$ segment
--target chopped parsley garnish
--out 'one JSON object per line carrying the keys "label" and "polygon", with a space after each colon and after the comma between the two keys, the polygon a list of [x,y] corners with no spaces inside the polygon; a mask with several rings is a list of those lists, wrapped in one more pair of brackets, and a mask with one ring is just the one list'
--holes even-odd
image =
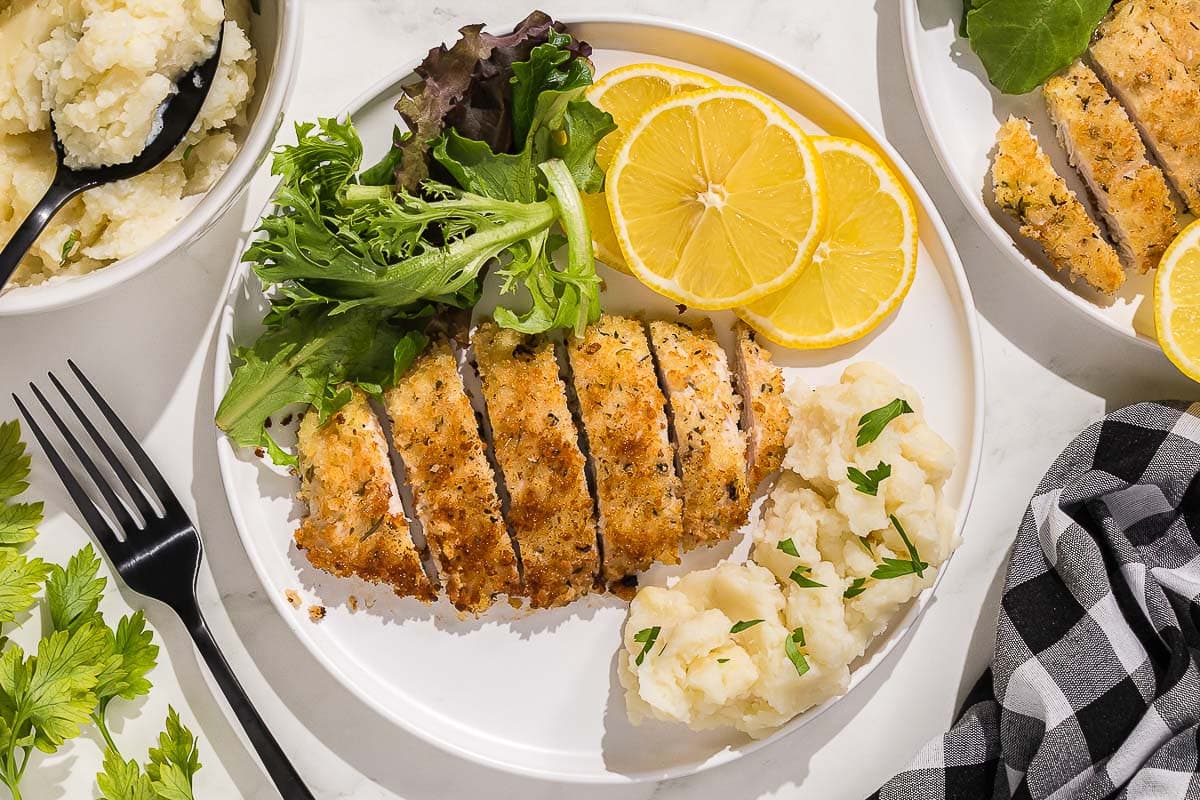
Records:
{"label": "chopped parsley garnish", "polygon": [[643,644],[642,648],[635,659],[635,664],[639,666],[642,664],[647,653],[651,650],[655,643],[661,630],[661,626],[655,626],[638,631],[634,636],[634,641]]}
{"label": "chopped parsley garnish", "polygon": [[726,657],[727,658],[718,658],[716,663],[720,664],[727,663],[730,659]]}
{"label": "chopped parsley garnish", "polygon": [[909,538],[900,522],[895,515],[890,515],[889,518],[906,546],[912,562],[915,565],[917,576],[923,576],[923,569],[929,565],[920,561],[919,555],[917,549]]}
{"label": "chopped parsley garnish", "polygon": [[861,537],[855,536],[854,538],[867,554],[873,557],[875,556],[875,551],[868,537],[866,536]]}
{"label": "chopped parsley garnish", "polygon": [[78,231],[72,230],[70,234],[63,244],[61,251],[60,266],[65,265],[69,257],[75,246],[79,241],[79,235]]}
{"label": "chopped parsley garnish", "polygon": [[913,409],[908,402],[901,398],[897,398],[886,405],[871,411],[861,417],[859,421],[859,429],[857,437],[857,446],[861,447],[876,440],[889,423],[897,417],[904,414],[913,413]]}
{"label": "chopped parsley garnish", "polygon": [[810,667],[804,655],[800,651],[800,647],[805,647],[805,641],[804,632],[802,627],[798,627],[790,634],[785,639],[784,648],[787,656],[794,666],[797,672],[798,676],[802,676],[809,671]]}
{"label": "chopped parsley garnish", "polygon": [[736,634],[753,627],[763,622],[763,619],[753,619],[755,620],[741,621],[737,622],[731,627],[730,632],[732,634]]}
{"label": "chopped parsley garnish", "polygon": [[864,472],[852,466],[847,469],[847,476],[856,486],[856,490],[865,494],[873,496],[877,495],[880,482],[891,476],[891,466],[884,462],[880,461],[876,468]]}
{"label": "chopped parsley garnish", "polygon": [[851,599],[861,594],[865,591],[866,578],[859,577],[861,578],[855,578],[850,585],[844,592],[844,598]]}
{"label": "chopped parsley garnish", "polygon": [[182,155],[182,159],[186,161],[189,159],[195,148],[195,144],[189,144],[185,149]]}
{"label": "chopped parsley garnish", "polygon": [[798,552],[792,538],[788,538],[780,541],[777,545],[777,549],[793,557],[799,557]]}
{"label": "chopped parsley garnish", "polygon": [[797,566],[790,574],[790,579],[802,588],[824,588],[825,584],[820,583],[807,577],[805,574],[811,572],[811,567],[803,566]]}

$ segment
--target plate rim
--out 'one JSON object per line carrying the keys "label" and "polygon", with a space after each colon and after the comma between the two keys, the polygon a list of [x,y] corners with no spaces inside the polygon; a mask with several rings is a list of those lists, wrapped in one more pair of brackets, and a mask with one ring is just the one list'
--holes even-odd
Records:
{"label": "plate rim", "polygon": [[[234,497],[232,462],[238,454],[222,431],[214,428],[222,486],[240,542],[275,609],[306,649],[344,688],[368,707],[408,733],[451,754],[483,766],[524,777],[584,785],[626,785],[688,776],[733,762],[795,732],[852,692],[904,642],[925,612],[950,563],[940,569],[934,583],[913,599],[904,615],[890,623],[894,633],[872,661],[852,673],[848,691],[798,715],[769,736],[748,741],[699,761],[657,770],[587,773],[558,771],[491,757],[414,724],[391,708],[375,700],[367,689],[310,638],[301,620],[279,592],[269,591],[273,585],[258,549],[249,545],[249,528]],[[953,275],[969,343],[974,398],[971,431],[971,457],[967,464],[955,535],[962,536],[972,507],[982,461],[986,389],[978,315],[964,266],[937,207],[900,154],[869,122],[832,91],[797,67],[740,40],[684,22],[643,14],[597,14],[593,15],[565,15],[559,20],[568,25],[619,24],[665,29],[705,38],[741,51],[782,70],[811,87],[855,123],[890,160],[914,194],[929,223]],[[214,409],[219,404],[229,380],[228,368],[235,299],[249,266],[237,259],[226,283],[219,320],[213,335],[217,338],[214,365]],[[418,56],[373,83],[339,111],[338,116],[353,115],[392,86],[411,75],[423,56]],[[264,213],[269,208],[278,187],[278,181],[263,206]]]}
{"label": "plate rim", "polygon": [[983,202],[969,186],[951,160],[948,147],[934,122],[934,113],[929,96],[920,78],[924,73],[917,40],[923,30],[920,26],[918,0],[906,0],[901,9],[901,39],[908,80],[927,139],[945,177],[977,225],[1004,255],[1006,263],[1019,266],[1034,274],[1037,280],[1061,300],[1094,324],[1154,351],[1162,352],[1158,341],[1134,329],[1121,326],[1088,301],[1054,278],[1018,250],[1012,236],[999,224]]}

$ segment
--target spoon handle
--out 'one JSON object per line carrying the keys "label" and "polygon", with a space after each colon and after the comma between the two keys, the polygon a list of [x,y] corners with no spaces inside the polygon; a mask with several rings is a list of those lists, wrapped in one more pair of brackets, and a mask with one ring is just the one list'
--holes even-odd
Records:
{"label": "spoon handle", "polygon": [[28,251],[51,219],[67,201],[83,190],[89,187],[61,179],[62,175],[60,170],[44,196],[32,210],[0,253],[0,289],[6,283],[16,269],[22,258]]}

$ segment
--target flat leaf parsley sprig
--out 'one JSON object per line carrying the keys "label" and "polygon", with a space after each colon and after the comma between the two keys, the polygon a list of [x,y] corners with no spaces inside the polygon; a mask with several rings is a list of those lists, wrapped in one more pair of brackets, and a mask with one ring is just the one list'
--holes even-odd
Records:
{"label": "flat leaf parsley sprig", "polygon": [[135,761],[124,761],[107,725],[106,713],[114,698],[134,700],[152,688],[146,676],[156,664],[158,651],[141,611],[122,617],[115,629],[107,625],[99,609],[107,579],[99,576],[100,559],[88,544],[61,567],[23,554],[17,547],[33,540],[44,509],[41,502],[19,503],[13,501],[27,489],[31,464],[16,421],[0,424],[0,624],[31,623],[39,589],[44,589],[47,632],[30,654],[8,638],[9,630],[0,637],[0,782],[9,788],[14,800],[21,800],[20,783],[36,751],[53,755],[66,741],[79,736],[84,725],[94,724],[107,746],[103,772],[96,779],[104,800],[192,800],[192,778],[199,768],[193,736],[171,708],[158,748],[151,748],[144,775]]}

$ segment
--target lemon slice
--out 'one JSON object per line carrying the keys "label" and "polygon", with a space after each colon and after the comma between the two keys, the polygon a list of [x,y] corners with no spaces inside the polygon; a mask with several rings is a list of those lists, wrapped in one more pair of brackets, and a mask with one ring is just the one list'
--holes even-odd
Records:
{"label": "lemon slice", "polygon": [[1155,321],[1158,339],[1163,350],[1171,361],[1186,375],[1196,381],[1200,381],[1200,219],[1182,231],[1165,252],[1158,266],[1155,281],[1154,299]]}
{"label": "lemon slice", "polygon": [[833,137],[813,137],[829,188],[829,214],[825,234],[813,257],[811,265],[785,288],[735,312],[771,341],[793,348],[810,349],[836,346],[859,338],[871,331],[904,300],[915,274],[917,255],[917,223],[914,205],[899,178],[875,151],[853,140]]}
{"label": "lemon slice", "polygon": [[790,283],[809,262],[824,226],[826,195],[816,150],[808,137],[778,105],[758,92],[738,87],[716,87],[667,98],[648,110],[627,134],[614,158],[607,175],[606,192],[616,237],[630,271],[647,286],[672,299],[700,309],[721,309],[747,304]]}
{"label": "lemon slice", "polygon": [[[671,96],[718,85],[716,80],[702,74],[653,63],[640,63],[625,66],[608,72],[586,90],[586,97],[592,104],[612,115],[618,129],[599,142],[596,154],[597,163],[606,171],[620,144],[623,132],[630,130],[644,112],[657,103]],[[628,272],[613,229],[604,193],[583,194],[583,205],[591,229],[596,256],[607,265],[623,272]]]}

